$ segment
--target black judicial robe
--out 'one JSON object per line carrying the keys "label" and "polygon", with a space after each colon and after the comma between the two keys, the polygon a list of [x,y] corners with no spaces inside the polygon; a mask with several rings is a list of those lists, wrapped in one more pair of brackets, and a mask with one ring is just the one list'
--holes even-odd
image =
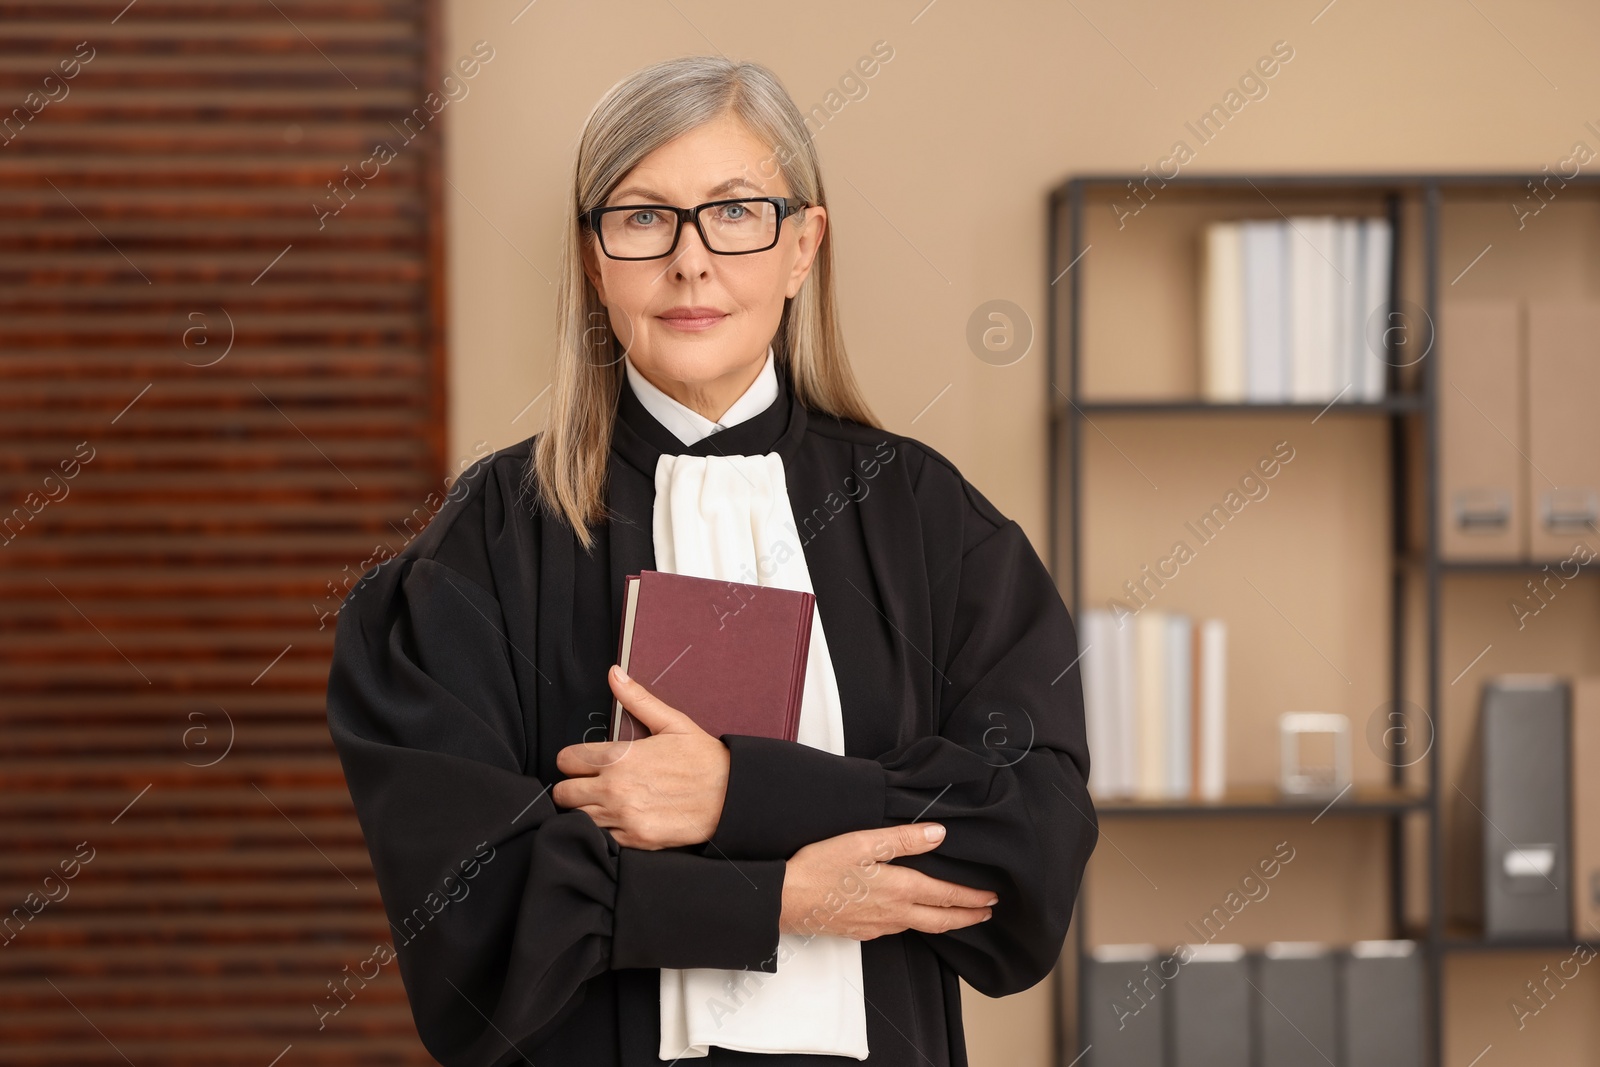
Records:
{"label": "black judicial robe", "polygon": [[[779,370],[780,395],[768,409],[688,447],[650,415],[623,379],[609,463],[608,508],[593,556],[521,489],[532,439],[492,454],[467,469],[432,522],[399,554],[368,571],[340,608],[328,689],[327,718],[369,850],[415,1021],[425,1046],[443,1065],[659,1065],[659,967],[775,970],[784,861],[805,844],[855,830],[937,819],[948,831],[934,851],[893,861],[999,895],[990,921],[936,936],[912,930],[861,943],[870,1065],[961,1067],[966,1059],[957,976],[988,996],[1012,995],[1043,980],[1057,961],[1098,823],[1085,786],[1089,769],[1075,628],[1048,572],[1018,525],[998,512],[941,454],[913,439],[805,409]],[[711,842],[663,850],[626,849],[582,811],[557,808],[548,793],[561,747],[604,738],[612,701],[606,675],[617,651],[624,575],[653,567],[654,472],[659,454],[765,454],[782,454],[788,490],[840,689],[847,751],[841,756],[789,742],[727,734],[732,766],[724,810]],[[849,1057],[742,1053],[713,1047],[703,1064],[839,1064]]]}

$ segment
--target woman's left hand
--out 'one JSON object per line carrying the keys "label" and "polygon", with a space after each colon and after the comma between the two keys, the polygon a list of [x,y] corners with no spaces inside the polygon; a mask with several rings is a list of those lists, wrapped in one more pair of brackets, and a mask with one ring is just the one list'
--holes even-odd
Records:
{"label": "woman's left hand", "polygon": [[649,693],[636,679],[621,681],[615,668],[607,672],[611,690],[624,706],[652,733],[635,740],[573,744],[558,751],[556,766],[569,777],[551,786],[551,798],[558,807],[586,811],[597,825],[610,830],[620,846],[651,850],[698,844],[710,840],[720,819],[725,796],[731,757],[726,745],[700,728],[690,717]]}

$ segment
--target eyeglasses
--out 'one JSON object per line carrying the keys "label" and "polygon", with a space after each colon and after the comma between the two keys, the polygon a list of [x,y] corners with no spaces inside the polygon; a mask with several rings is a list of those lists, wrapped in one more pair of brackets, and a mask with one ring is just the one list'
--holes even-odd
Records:
{"label": "eyeglasses", "polygon": [[640,204],[597,207],[578,216],[598,236],[601,249],[612,260],[646,260],[664,257],[674,252],[684,223],[692,219],[707,250],[720,255],[741,255],[764,251],[776,246],[783,219],[812,205],[780,196],[711,201],[690,209],[658,204]]}

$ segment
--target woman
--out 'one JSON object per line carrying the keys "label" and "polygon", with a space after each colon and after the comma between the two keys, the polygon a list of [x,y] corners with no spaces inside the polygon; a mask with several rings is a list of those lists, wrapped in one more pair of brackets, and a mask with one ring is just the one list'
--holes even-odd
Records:
{"label": "woman", "polygon": [[[1028,539],[932,448],[881,428],[860,397],[837,329],[826,205],[814,150],[795,104],[765,67],[694,56],[656,64],[617,84],[591,114],[578,148],[564,256],[556,376],[547,429],[468,468],[433,522],[398,556],[366,573],[339,614],[327,716],[371,855],[418,1031],[443,1064],[649,1065],[683,1056],[713,1063],[965,1065],[958,978],[995,998],[1033,987],[1056,964],[1097,824],[1085,786],[1088,766],[1074,625]],[[814,590],[816,610],[798,741],[703,732],[688,715],[614,672],[624,576],[648,568]],[[631,743],[604,740],[614,699],[652,731]]]}

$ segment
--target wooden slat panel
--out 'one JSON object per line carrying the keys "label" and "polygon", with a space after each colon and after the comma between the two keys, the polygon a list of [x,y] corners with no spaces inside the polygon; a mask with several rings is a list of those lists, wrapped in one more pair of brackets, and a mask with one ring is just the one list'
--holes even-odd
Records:
{"label": "wooden slat panel", "polygon": [[[338,603],[364,567],[404,546],[428,522],[444,491],[440,257],[437,117],[412,141],[399,129],[437,83],[436,12],[431,0],[69,0],[57,3],[0,3],[0,695],[0,1055],[6,1065],[191,1064],[296,1064],[432,1063],[418,1042],[392,961],[333,1016],[331,987],[393,940],[325,724],[323,699]],[[87,39],[95,51],[62,97],[35,114],[11,111]],[[340,206],[333,190],[384,139],[399,155],[323,221],[314,205]],[[67,895],[42,903],[46,877],[79,857]]]}

